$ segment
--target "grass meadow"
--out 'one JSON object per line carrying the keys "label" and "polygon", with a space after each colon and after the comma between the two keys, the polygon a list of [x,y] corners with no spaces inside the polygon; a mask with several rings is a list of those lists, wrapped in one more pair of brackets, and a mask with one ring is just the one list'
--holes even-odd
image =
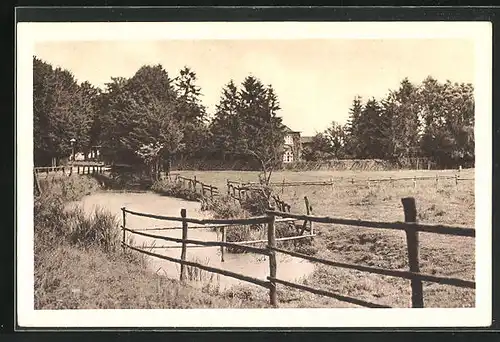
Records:
{"label": "grass meadow", "polygon": [[[313,181],[338,179],[334,186],[313,186],[275,187],[275,192],[292,206],[292,212],[305,213],[304,196],[308,196],[315,215],[382,221],[404,221],[401,197],[415,197],[417,205],[418,222],[436,223],[474,227],[475,216],[474,181],[470,180],[459,181],[457,185],[454,179],[424,180],[405,180],[390,182],[366,182],[367,179],[418,177],[427,176],[453,176],[458,170],[438,171],[370,171],[354,172],[350,171],[332,172],[319,171],[301,172],[275,172],[272,182],[291,181]],[[406,240],[404,232],[397,231],[366,229],[339,225],[316,224],[314,243],[316,256],[332,260],[393,269],[408,270]],[[301,280],[305,284],[333,291],[337,293],[396,307],[409,307],[411,303],[410,281],[396,278],[325,266],[317,264],[311,276]],[[436,234],[420,233],[420,264],[421,272],[437,275],[450,276],[471,280],[475,280],[475,238],[445,236]],[[474,290],[424,282],[424,307],[473,307],[475,302]],[[282,307],[353,307],[349,304],[277,286],[281,288],[280,303]],[[256,181],[258,172],[187,172],[180,172],[185,177],[195,176],[202,182],[218,186],[222,193],[226,190],[226,181]],[[474,178],[474,170],[461,170],[459,176],[465,179]],[[253,294],[253,298],[265,298],[265,293]]]}

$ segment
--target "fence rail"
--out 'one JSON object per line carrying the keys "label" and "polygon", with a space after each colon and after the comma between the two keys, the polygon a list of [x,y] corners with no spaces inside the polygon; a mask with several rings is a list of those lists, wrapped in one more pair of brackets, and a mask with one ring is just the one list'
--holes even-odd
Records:
{"label": "fence rail", "polygon": [[[345,183],[350,184],[360,184],[384,182],[389,182],[392,184],[398,181],[413,181],[414,186],[416,186],[416,182],[420,180],[434,180],[437,184],[441,180],[454,180],[457,186],[459,181],[474,181],[476,178],[464,178],[459,175],[461,174],[447,175],[440,175],[436,174],[436,176],[421,176],[407,177],[391,178],[393,177],[385,178],[377,178],[357,179],[352,177],[348,178],[343,177],[337,178],[330,178],[329,180],[321,181],[287,181],[284,179],[280,182],[272,182],[268,184],[271,186],[285,188],[285,187],[308,186],[329,186],[333,187],[337,184]],[[261,185],[257,182],[243,182],[227,180],[228,194],[232,188],[244,190],[245,189],[253,189]]]}
{"label": "fence rail", "polygon": [[[269,289],[270,302],[272,306],[277,307],[278,303],[276,285],[278,284],[329,297],[342,301],[370,308],[382,308],[387,306],[350,297],[329,291],[287,281],[276,277],[278,267],[276,253],[280,253],[329,266],[394,277],[410,280],[412,292],[412,307],[420,308],[424,306],[422,281],[465,288],[475,289],[475,282],[470,280],[421,273],[419,269],[419,249],[418,232],[433,233],[466,237],[475,237],[475,229],[466,227],[416,223],[416,206],[414,198],[402,198],[405,217],[405,222],[381,222],[314,216],[308,212],[308,216],[281,211],[268,210],[265,216],[261,216],[244,219],[235,219],[223,220],[187,218],[185,209],[181,209],[181,217],[174,217],[141,213],[122,208],[123,216],[123,237],[122,246],[151,256],[181,264],[180,280],[185,280],[185,273],[184,264],[252,283]],[[409,271],[389,269],[338,262],[312,256],[276,247],[276,242],[281,241],[315,237],[311,222],[336,224],[377,229],[394,229],[406,232],[409,267]],[[220,247],[224,258],[224,247],[234,247],[258,254],[265,255],[269,258],[269,275],[266,281],[221,269],[207,266],[186,260],[186,254],[187,244],[204,247]],[[126,227],[126,214],[136,215],[149,218],[182,222],[182,238],[176,238],[146,233]],[[180,259],[169,257],[144,250],[146,248],[173,248],[177,246],[150,246],[142,249],[126,244],[126,232],[144,236],[183,244],[177,248],[182,248]],[[224,236],[226,227],[245,224],[262,224],[267,223],[267,239],[250,241],[226,242]],[[223,232],[222,241],[204,241],[188,239],[188,223],[193,223],[205,225],[216,224]],[[311,223],[310,235],[276,238],[275,226],[276,222],[290,222],[304,219],[304,228],[307,222]],[[266,248],[247,246],[250,244],[267,242]]]}
{"label": "fence rail", "polygon": [[41,174],[45,174],[47,175],[51,174],[55,175],[59,173],[70,176],[74,173],[82,175],[86,174],[90,174],[103,173],[106,168],[107,167],[103,165],[93,164],[84,165],[86,164],[80,164],[76,165],[55,166],[45,167],[34,167],[34,173],[38,175]]}
{"label": "fence rail", "polygon": [[[200,190],[200,194],[204,197],[212,198],[220,195],[219,189],[215,186],[208,184],[202,182],[196,179],[196,176],[193,178],[184,177],[179,174],[175,174],[175,176],[173,179],[174,182],[182,184],[186,188],[195,192],[198,192],[198,188]],[[172,181],[172,178],[169,179]]]}

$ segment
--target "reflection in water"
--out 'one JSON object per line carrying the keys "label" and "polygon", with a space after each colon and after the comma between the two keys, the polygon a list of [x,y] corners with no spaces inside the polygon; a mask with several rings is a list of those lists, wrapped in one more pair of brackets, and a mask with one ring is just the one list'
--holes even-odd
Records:
{"label": "reflection in water", "polygon": [[[83,198],[78,204],[82,206],[86,212],[91,212],[98,205],[116,214],[120,221],[122,220],[120,207],[125,207],[130,210],[161,215],[180,217],[181,208],[187,209],[187,217],[203,218],[208,216],[206,212],[200,212],[200,203],[162,196],[152,193],[133,193],[101,192]],[[187,259],[195,262],[265,280],[269,273],[268,257],[251,253],[237,254],[225,252],[224,257],[224,262],[221,262],[220,247],[187,247]],[[292,281],[306,276],[312,272],[314,267],[310,262],[278,253],[277,258],[277,277],[286,280]],[[137,235],[133,235],[133,245],[140,246],[171,246],[176,248],[150,248],[152,252],[176,258],[180,258],[181,251],[180,244]],[[126,219],[126,226],[131,229],[138,229],[168,227],[181,227],[181,222],[166,221],[146,218],[127,214]],[[236,279],[203,271],[190,269],[188,276],[205,282],[217,280],[221,289],[240,284],[253,285],[249,283],[243,282]],[[149,257],[149,266],[152,271],[169,277],[178,279],[180,270],[179,264],[156,258]],[[191,225],[188,231],[188,238],[192,239],[208,241],[220,240],[220,235],[209,229],[197,227]],[[178,230],[158,230],[146,231],[150,234],[182,238],[182,230]],[[128,236],[132,235],[127,232]]]}

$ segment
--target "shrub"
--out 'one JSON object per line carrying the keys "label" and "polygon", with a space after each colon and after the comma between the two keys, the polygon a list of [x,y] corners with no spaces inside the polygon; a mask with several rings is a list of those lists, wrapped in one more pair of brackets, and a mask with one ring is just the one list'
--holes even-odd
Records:
{"label": "shrub", "polygon": [[151,190],[165,196],[170,196],[192,201],[198,201],[202,198],[201,194],[189,189],[184,188],[180,183],[171,182],[167,180],[161,180],[156,182],[151,186]]}
{"label": "shrub", "polygon": [[239,203],[229,196],[226,195],[222,196],[214,197],[210,199],[206,199],[206,205],[205,209],[213,212],[214,218],[219,219],[239,218],[243,218],[248,217],[248,213],[239,205]]}
{"label": "shrub", "polygon": [[137,189],[146,190],[152,187],[152,182],[150,176],[145,173],[143,169],[121,169],[117,170],[113,170],[110,174],[110,178],[108,180],[108,186],[112,188],[117,190],[126,189]]}
{"label": "shrub", "polygon": [[67,213],[67,220],[68,236],[69,242],[84,247],[99,247],[105,252],[115,252],[119,244],[120,235],[119,224],[116,216],[98,206],[91,216],[86,216],[81,208],[75,208]]}
{"label": "shrub", "polygon": [[66,221],[63,203],[60,198],[49,196],[45,196],[35,199],[34,204],[34,252],[35,264],[37,263],[40,253],[49,246],[56,246],[65,236],[65,225]]}
{"label": "shrub", "polygon": [[100,189],[100,185],[97,180],[89,176],[76,176],[51,178],[40,178],[39,181],[42,191],[42,195],[39,197],[46,197],[57,198],[64,202],[69,201],[75,201]]}

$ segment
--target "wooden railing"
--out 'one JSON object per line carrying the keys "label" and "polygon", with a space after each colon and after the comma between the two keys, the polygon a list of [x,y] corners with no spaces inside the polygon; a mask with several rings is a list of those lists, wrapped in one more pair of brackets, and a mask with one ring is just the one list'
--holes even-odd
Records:
{"label": "wooden railing", "polygon": [[[412,308],[424,308],[422,281],[474,289],[476,282],[468,280],[420,273],[419,264],[419,245],[418,232],[423,232],[468,237],[475,237],[475,229],[466,227],[416,223],[416,207],[414,198],[403,198],[402,202],[404,210],[405,222],[385,222],[369,221],[296,214],[272,210],[267,211],[265,216],[261,216],[244,219],[232,219],[224,220],[187,218],[185,209],[181,209],[181,217],[172,217],[141,213],[122,208],[123,216],[123,238],[122,242],[123,248],[127,248],[147,255],[181,264],[180,280],[186,280],[184,265],[187,265],[252,283],[269,289],[270,303],[274,308],[278,306],[276,287],[278,284],[329,297],[342,301],[370,308],[386,308],[387,306],[351,297],[306,285],[292,282],[277,278],[276,272],[278,267],[276,253],[281,253],[330,266],[407,279],[411,281],[412,299]],[[275,224],[287,219],[352,226],[377,229],[405,230],[407,242],[409,265],[408,271],[390,269],[338,262],[283,249],[277,247],[277,242],[288,238],[276,238]],[[220,247],[236,247],[250,252],[269,256],[269,275],[266,280],[259,279],[186,260],[186,254],[187,244]],[[202,225],[192,228],[205,228],[211,224],[226,228],[234,225],[267,224],[267,245],[264,249],[249,245],[266,242],[266,240],[235,242],[217,241],[201,241],[188,238],[188,226],[191,223]],[[182,238],[169,237],[147,233],[126,227],[126,214],[134,215],[156,219],[182,222],[182,227],[164,229],[182,229]],[[182,249],[180,259],[154,253],[126,243],[126,232],[152,238],[179,243]],[[302,238],[315,237],[311,227],[310,234],[291,238]],[[159,230],[163,228],[153,228]]]}
{"label": "wooden railing", "polygon": [[[469,178],[460,176],[460,174],[456,174],[452,175],[421,176],[407,177],[403,177],[395,178],[391,177],[387,178],[377,178],[357,179],[352,177],[348,178],[343,177],[339,178],[330,178],[329,180],[319,181],[288,181],[284,179],[280,182],[272,182],[268,185],[280,188],[303,186],[329,186],[333,187],[339,184],[366,184],[383,182],[387,182],[393,185],[398,181],[413,181],[413,186],[417,187],[417,181],[427,180],[425,181],[434,181],[437,185],[440,180],[454,180],[456,186],[460,181],[474,181],[475,178]],[[237,187],[246,188],[251,188],[259,185],[259,182],[240,182],[227,180],[228,188],[228,193],[231,188]]]}
{"label": "wooden railing", "polygon": [[88,174],[103,173],[105,166],[103,165],[92,164],[86,165],[77,164],[79,165],[72,165],[44,167],[35,167],[33,171],[37,174],[44,174],[48,175],[53,174],[57,175],[58,174],[71,176],[76,168],[76,174],[81,174],[79,175]]}
{"label": "wooden railing", "polygon": [[[263,187],[259,183],[255,183],[250,185],[243,183],[227,180],[227,194],[231,197],[236,200],[241,204],[243,200],[248,200],[254,192],[261,192]],[[291,205],[280,198],[278,194],[274,194],[272,197],[278,210],[290,212],[291,210]],[[308,207],[307,203],[305,207]]]}
{"label": "wooden railing", "polygon": [[257,183],[250,185],[245,185],[239,182],[227,180],[227,195],[231,197],[240,203],[244,200],[248,199],[252,191],[261,191],[262,187],[259,183]]}
{"label": "wooden railing", "polygon": [[194,178],[190,178],[184,177],[176,173],[175,176],[169,179],[175,182],[183,184],[182,186],[195,192],[199,192],[203,197],[208,197],[212,198],[219,195],[219,189],[212,185],[204,183],[196,179],[196,175]]}

